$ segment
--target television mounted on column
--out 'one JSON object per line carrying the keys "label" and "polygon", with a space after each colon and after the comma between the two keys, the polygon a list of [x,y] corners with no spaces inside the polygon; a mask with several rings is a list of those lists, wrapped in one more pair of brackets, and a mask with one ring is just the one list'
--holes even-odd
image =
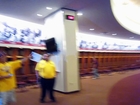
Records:
{"label": "television mounted on column", "polygon": [[46,50],[47,48],[47,53],[57,53],[58,51],[57,44],[55,40],[55,38],[52,38],[45,40]]}

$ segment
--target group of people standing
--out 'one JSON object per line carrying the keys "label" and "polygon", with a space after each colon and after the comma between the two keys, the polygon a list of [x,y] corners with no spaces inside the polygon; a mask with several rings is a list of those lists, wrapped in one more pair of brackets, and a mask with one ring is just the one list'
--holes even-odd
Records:
{"label": "group of people standing", "polygon": [[[31,55],[28,56],[21,60],[17,60],[8,62],[6,58],[6,53],[4,52],[0,52],[0,105],[9,105],[14,102],[16,101],[15,95],[16,81],[15,71],[19,69],[18,68],[22,67],[22,64],[27,61],[27,60],[31,58]],[[58,72],[56,70],[55,64],[50,59],[51,55],[49,54],[44,54],[43,53],[42,58],[37,64],[35,68],[37,75],[37,76],[40,81],[41,90],[40,103],[46,103],[45,99],[47,91],[49,93],[49,97],[52,102],[56,102],[56,98],[54,96],[54,90],[55,80]],[[99,77],[98,72],[98,63],[96,58],[93,58],[93,67],[94,79],[100,78]]]}
{"label": "group of people standing", "polygon": [[[31,55],[28,56],[21,60],[17,60],[8,62],[7,60],[6,53],[4,52],[0,52],[0,105],[10,105],[12,103],[16,101],[15,95],[16,81],[15,71],[19,69],[18,68],[22,67],[22,64],[27,61],[27,60],[31,58]],[[41,90],[41,94],[39,102],[40,101],[42,103],[46,103],[45,99],[46,95],[46,92],[49,92],[49,98],[50,98],[52,102],[56,102],[56,100],[54,96],[54,90],[53,90],[55,83],[55,79],[57,75],[55,64],[49,59],[51,55],[49,54],[43,54],[42,56],[42,60],[39,61],[41,62],[38,62],[35,68],[36,71],[38,76],[38,79],[40,79]]]}

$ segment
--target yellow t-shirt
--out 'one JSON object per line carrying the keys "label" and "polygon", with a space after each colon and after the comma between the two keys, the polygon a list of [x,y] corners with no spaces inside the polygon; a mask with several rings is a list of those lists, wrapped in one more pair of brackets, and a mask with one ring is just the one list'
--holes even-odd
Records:
{"label": "yellow t-shirt", "polygon": [[7,62],[3,64],[4,63],[0,63],[0,76],[7,76],[8,74],[12,74],[13,76],[9,78],[4,79],[0,79],[0,92],[4,92],[14,89],[16,86],[15,69],[16,70],[21,67],[21,60],[17,60],[15,61]]}
{"label": "yellow t-shirt", "polygon": [[52,61],[48,61],[42,60],[41,61],[37,63],[35,70],[39,72],[39,75],[43,78],[50,79],[55,77],[56,75],[56,70],[55,65]]}

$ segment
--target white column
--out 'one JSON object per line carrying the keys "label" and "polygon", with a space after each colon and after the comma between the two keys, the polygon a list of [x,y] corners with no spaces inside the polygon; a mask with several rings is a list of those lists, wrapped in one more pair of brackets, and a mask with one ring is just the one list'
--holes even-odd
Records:
{"label": "white column", "polygon": [[[55,62],[57,69],[60,73],[58,74],[55,88],[58,91],[66,93],[70,92],[79,91],[80,89],[80,82],[78,61],[78,48],[76,44],[76,36],[78,29],[76,14],[76,12],[75,11],[67,10],[62,10],[50,16],[45,19],[44,31],[43,35],[44,33],[46,35],[46,39],[53,37],[55,37],[57,43],[60,50],[60,53],[56,55],[54,55],[51,59]],[[72,15],[74,18],[74,20],[68,20],[66,19],[66,15]]]}

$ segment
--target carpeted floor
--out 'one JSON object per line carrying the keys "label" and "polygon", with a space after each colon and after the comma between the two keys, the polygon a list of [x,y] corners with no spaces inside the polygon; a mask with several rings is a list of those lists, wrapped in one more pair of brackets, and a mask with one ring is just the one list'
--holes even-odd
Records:
{"label": "carpeted floor", "polygon": [[31,89],[27,92],[21,93],[17,93],[17,103],[13,105],[140,105],[140,82],[139,84],[140,76],[140,70],[126,71],[128,72],[121,74],[117,73],[113,73],[111,76],[107,75],[100,75],[100,79],[93,80],[92,78],[82,78],[81,81],[81,91],[76,93],[68,94],[64,94],[57,92],[55,92],[55,96],[56,96],[58,102],[57,103],[53,103],[47,98],[46,97],[47,103],[43,104],[40,104],[39,102],[40,90],[38,89]]}
{"label": "carpeted floor", "polygon": [[123,79],[119,81],[113,86],[110,92],[108,100],[109,104],[107,105],[140,105],[140,74],[136,74],[131,76],[130,76]]}

